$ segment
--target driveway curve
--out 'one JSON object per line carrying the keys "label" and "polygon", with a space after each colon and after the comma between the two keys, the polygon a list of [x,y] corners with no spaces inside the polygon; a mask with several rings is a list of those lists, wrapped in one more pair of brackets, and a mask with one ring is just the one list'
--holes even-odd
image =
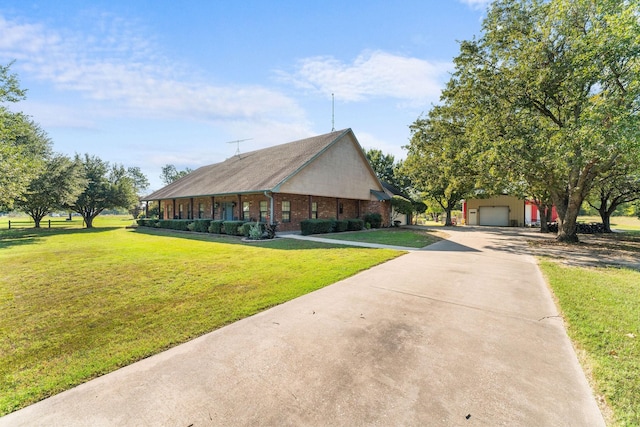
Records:
{"label": "driveway curve", "polygon": [[0,426],[169,425],[173,426],[246,425],[385,426],[389,425],[470,426],[502,425],[539,426],[604,426],[602,417],[534,258],[526,254],[524,239],[507,229],[456,228],[450,231],[450,238],[370,269],[345,280],[233,324],[8,415],[0,419]]}

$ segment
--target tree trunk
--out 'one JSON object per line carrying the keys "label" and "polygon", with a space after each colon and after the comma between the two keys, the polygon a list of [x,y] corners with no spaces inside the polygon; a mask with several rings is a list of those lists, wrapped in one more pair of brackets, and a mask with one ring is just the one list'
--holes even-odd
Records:
{"label": "tree trunk", "polygon": [[544,218],[546,230],[547,233],[549,233],[549,225],[552,221],[553,215],[553,204],[548,204],[544,206],[545,210]]}
{"label": "tree trunk", "polygon": [[602,230],[606,233],[613,233],[613,231],[611,231],[611,214],[607,213],[603,216],[601,216],[602,220],[602,225],[604,226],[604,230]]}
{"label": "tree trunk", "polygon": [[549,229],[548,224],[551,219],[552,207],[547,204],[541,203],[540,204],[536,203],[536,206],[538,209],[540,220],[540,233],[549,233]]}
{"label": "tree trunk", "polygon": [[93,228],[92,222],[93,222],[94,217],[93,217],[89,215],[83,217],[87,229]]}
{"label": "tree trunk", "polygon": [[452,226],[451,213],[452,208],[446,208],[445,211],[445,226]]}
{"label": "tree trunk", "polygon": [[579,198],[575,197],[567,197],[560,201],[555,203],[558,214],[558,233],[556,238],[559,242],[572,243],[578,243],[579,241],[577,234],[577,217],[580,210],[581,200],[576,200]]}
{"label": "tree trunk", "polygon": [[40,224],[41,220],[38,218],[34,218],[34,227],[36,228],[40,228]]}

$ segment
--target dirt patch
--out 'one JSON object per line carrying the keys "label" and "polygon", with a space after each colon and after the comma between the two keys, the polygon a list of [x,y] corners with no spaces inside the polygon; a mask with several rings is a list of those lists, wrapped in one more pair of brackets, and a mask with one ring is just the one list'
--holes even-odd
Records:
{"label": "dirt patch", "polygon": [[534,255],[552,258],[562,263],[570,265],[604,267],[602,266],[625,267],[640,270],[640,237],[621,233],[613,233],[609,234],[579,235],[580,243],[576,244],[569,244],[557,242],[554,234],[541,235],[527,241]]}

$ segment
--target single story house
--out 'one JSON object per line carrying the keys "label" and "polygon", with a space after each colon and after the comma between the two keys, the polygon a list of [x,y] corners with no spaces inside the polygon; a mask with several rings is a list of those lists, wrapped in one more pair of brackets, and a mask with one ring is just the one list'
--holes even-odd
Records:
{"label": "single story house", "polygon": [[[466,225],[497,226],[511,226],[516,227],[531,226],[540,222],[540,216],[537,207],[533,202],[513,196],[505,195],[500,195],[488,198],[462,200],[463,217]],[[553,207],[552,216],[552,221],[557,218],[557,213]]]}
{"label": "single story house", "polygon": [[338,219],[361,218],[368,213],[380,213],[385,226],[390,225],[390,198],[376,176],[352,130],[346,129],[246,153],[236,155],[220,163],[201,167],[178,180],[142,199],[148,203],[158,203],[160,219],[200,219],[261,221],[270,223],[279,222],[278,231],[298,231],[302,220],[313,218],[333,218]]}

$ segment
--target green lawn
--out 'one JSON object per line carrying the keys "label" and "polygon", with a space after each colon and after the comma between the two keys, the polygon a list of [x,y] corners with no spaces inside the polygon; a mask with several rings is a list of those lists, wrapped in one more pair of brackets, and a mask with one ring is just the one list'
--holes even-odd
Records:
{"label": "green lawn", "polygon": [[75,224],[72,229],[7,230],[0,224],[0,380],[0,416],[100,375],[270,307],[325,286],[400,255],[399,251],[347,247],[285,239],[255,244],[243,244],[237,239],[206,235],[167,233],[151,229],[134,231],[124,229],[133,221],[120,217],[97,217],[95,229],[87,230]]}
{"label": "green lawn", "polygon": [[597,392],[603,395],[613,412],[614,424],[622,426],[640,426],[640,272],[628,269],[568,267],[548,260],[542,260],[540,266],[556,296],[566,321],[569,335],[577,347],[586,353],[586,363],[592,372]]}
{"label": "green lawn", "polygon": [[399,228],[392,228],[388,229],[382,229],[352,232],[333,233],[318,235],[318,237],[340,240],[363,242],[415,248],[421,248],[427,246],[440,240],[433,232],[425,230],[415,230]]}

